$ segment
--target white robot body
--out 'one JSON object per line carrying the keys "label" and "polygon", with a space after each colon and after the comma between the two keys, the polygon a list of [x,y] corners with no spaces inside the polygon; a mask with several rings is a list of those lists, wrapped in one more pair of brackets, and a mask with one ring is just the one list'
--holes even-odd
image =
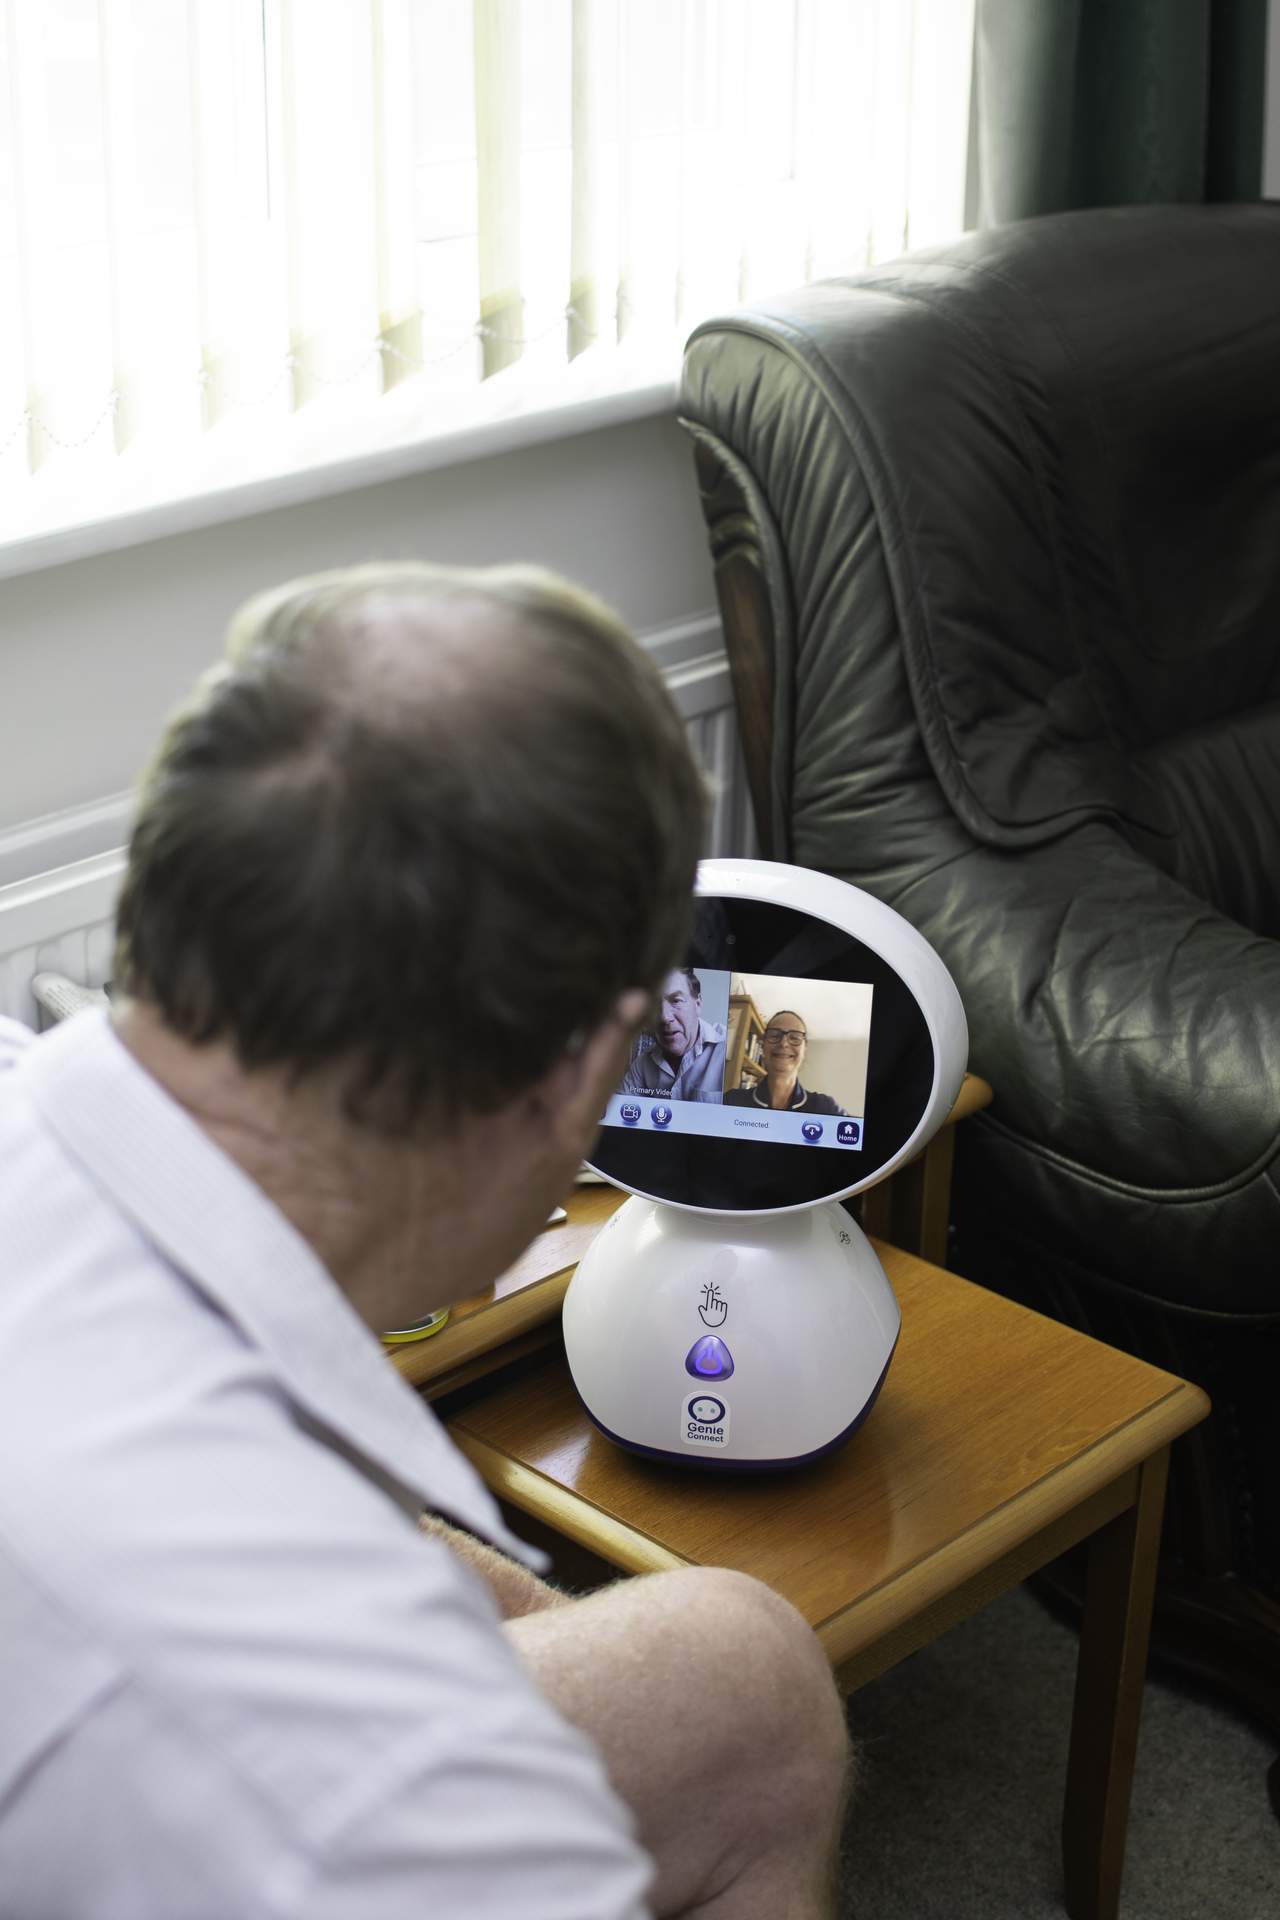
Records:
{"label": "white robot body", "polygon": [[886,904],[830,876],[771,862],[710,860],[699,871],[688,982],[752,980],[771,998],[766,1013],[803,1006],[805,984],[848,986],[870,1008],[864,1083],[850,1108],[819,1096],[801,1111],[748,1100],[740,1088],[718,1100],[620,1092],[610,1100],[591,1162],[605,1178],[633,1195],[600,1233],[571,1280],[562,1312],[565,1347],[575,1386],[594,1424],[625,1449],[694,1467],[752,1469],[802,1465],[846,1440],[874,1405],[896,1346],[900,1314],[884,1270],[854,1220],[837,1203],[887,1177],[919,1153],[946,1120],[964,1076],[968,1034],[960,997],[943,963],[921,934]]}
{"label": "white robot body", "polygon": [[839,1207],[827,1206],[760,1222],[701,1215],[632,1197],[601,1231],[578,1269],[564,1304],[564,1334],[575,1385],[593,1420],[608,1436],[635,1451],[682,1464],[764,1469],[803,1464],[843,1442],[870,1410],[892,1357],[901,1321],[886,1274],[863,1234]]}

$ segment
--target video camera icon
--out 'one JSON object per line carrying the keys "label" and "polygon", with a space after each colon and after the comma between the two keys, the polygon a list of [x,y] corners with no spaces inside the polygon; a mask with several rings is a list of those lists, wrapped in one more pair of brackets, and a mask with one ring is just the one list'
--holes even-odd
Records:
{"label": "video camera icon", "polygon": [[838,1124],[837,1133],[838,1144],[852,1146],[857,1146],[860,1138],[860,1122],[853,1120],[843,1120]]}
{"label": "video camera icon", "polygon": [[630,1102],[625,1102],[620,1105],[619,1112],[622,1121],[628,1125],[633,1125],[639,1122],[642,1110],[639,1104]]}

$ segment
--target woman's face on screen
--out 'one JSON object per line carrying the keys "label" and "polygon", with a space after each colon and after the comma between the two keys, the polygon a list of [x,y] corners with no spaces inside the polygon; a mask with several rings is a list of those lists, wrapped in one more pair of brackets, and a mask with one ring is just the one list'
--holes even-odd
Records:
{"label": "woman's face on screen", "polygon": [[803,1024],[796,1015],[784,1012],[773,1016],[766,1027],[763,1037],[766,1065],[775,1070],[798,1069],[806,1048],[807,1038]]}

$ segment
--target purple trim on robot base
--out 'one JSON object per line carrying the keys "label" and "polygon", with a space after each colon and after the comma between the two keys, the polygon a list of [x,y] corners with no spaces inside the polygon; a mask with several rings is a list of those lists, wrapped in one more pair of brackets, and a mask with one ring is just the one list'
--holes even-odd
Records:
{"label": "purple trim on robot base", "polygon": [[831,1441],[806,1454],[780,1460],[734,1460],[654,1448],[627,1441],[603,1425],[583,1402],[583,1408],[592,1423],[602,1435],[626,1451],[658,1462],[727,1473],[782,1471],[803,1466],[818,1461],[844,1444],[868,1417],[877,1400],[896,1349],[898,1338],[896,1333],[894,1344],[871,1394],[856,1418]]}

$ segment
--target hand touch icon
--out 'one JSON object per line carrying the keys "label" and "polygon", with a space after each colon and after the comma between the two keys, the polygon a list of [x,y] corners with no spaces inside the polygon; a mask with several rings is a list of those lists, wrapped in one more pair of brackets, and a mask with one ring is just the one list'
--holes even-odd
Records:
{"label": "hand touch icon", "polygon": [[711,1327],[720,1327],[727,1317],[728,1303],[721,1297],[717,1283],[704,1283],[702,1290],[702,1301],[699,1307],[699,1314],[704,1323]]}

